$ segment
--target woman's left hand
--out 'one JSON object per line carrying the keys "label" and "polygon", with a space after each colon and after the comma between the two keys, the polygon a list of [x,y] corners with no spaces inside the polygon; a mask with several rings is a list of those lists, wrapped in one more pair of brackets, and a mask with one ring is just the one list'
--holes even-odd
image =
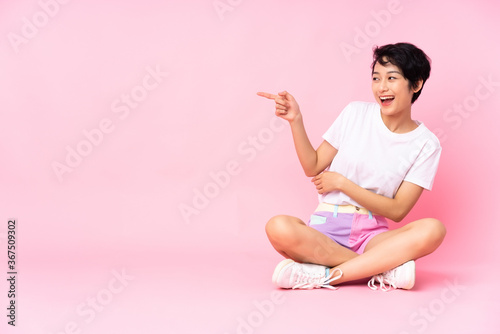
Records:
{"label": "woman's left hand", "polygon": [[341,189],[342,184],[346,179],[344,176],[336,172],[331,172],[327,171],[322,173],[321,173],[314,177],[314,178],[310,181],[314,183],[319,194],[322,194]]}

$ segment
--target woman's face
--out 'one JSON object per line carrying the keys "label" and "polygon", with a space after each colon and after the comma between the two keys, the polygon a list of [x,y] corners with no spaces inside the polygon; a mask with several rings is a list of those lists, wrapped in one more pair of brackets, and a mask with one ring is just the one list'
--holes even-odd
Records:
{"label": "woman's face", "polygon": [[389,116],[398,114],[398,113],[411,110],[411,102],[414,91],[409,86],[409,81],[404,77],[400,68],[390,63],[388,63],[384,66],[377,62],[374,67],[372,78],[372,90],[375,98],[381,107],[382,113]]}

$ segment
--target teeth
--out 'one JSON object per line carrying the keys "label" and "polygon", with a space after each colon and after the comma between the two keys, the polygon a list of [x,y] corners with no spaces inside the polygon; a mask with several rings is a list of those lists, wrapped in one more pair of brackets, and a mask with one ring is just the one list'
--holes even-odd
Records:
{"label": "teeth", "polygon": [[394,99],[394,97],[380,97],[381,100],[384,101],[388,99]]}

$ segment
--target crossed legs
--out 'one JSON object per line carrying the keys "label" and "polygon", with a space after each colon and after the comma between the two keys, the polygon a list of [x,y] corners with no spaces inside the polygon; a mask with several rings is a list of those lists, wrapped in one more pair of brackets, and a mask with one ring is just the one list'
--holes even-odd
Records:
{"label": "crossed legs", "polygon": [[335,284],[367,278],[394,268],[408,261],[417,259],[433,252],[442,242],[446,233],[444,225],[436,219],[428,218],[411,222],[400,228],[378,234],[367,245],[363,254],[358,254],[338,244],[320,232],[308,226],[300,219],[290,216],[280,215],[272,218],[266,225],[266,232],[272,245],[280,254],[297,262],[318,264],[333,268],[341,268],[343,275]]}

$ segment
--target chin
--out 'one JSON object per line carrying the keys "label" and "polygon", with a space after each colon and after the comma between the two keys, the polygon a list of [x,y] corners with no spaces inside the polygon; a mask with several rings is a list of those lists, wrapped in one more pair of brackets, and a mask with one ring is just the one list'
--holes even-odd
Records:
{"label": "chin", "polygon": [[392,116],[396,114],[398,114],[398,109],[393,106],[390,106],[388,107],[380,105],[380,106],[381,113],[387,116]]}

